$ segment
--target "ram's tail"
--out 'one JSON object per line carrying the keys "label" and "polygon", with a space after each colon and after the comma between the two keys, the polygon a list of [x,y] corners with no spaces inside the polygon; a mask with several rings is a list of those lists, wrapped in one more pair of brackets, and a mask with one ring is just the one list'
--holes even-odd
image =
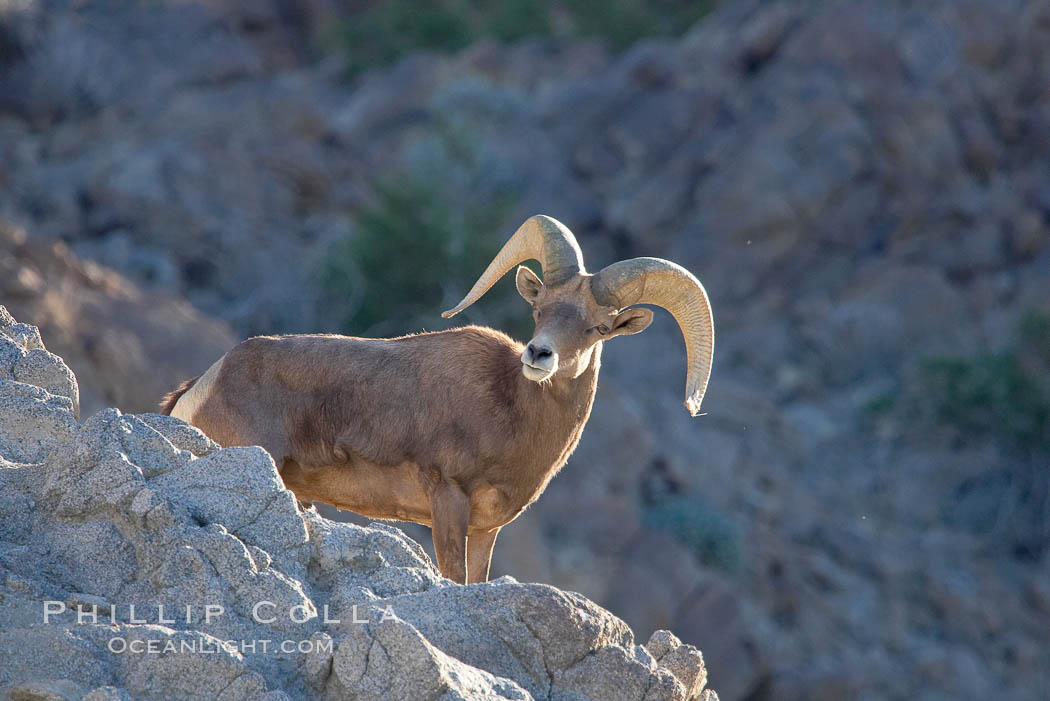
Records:
{"label": "ram's tail", "polygon": [[170,415],[180,398],[196,383],[200,376],[184,381],[178,388],[164,396],[160,404],[161,410],[160,414]]}

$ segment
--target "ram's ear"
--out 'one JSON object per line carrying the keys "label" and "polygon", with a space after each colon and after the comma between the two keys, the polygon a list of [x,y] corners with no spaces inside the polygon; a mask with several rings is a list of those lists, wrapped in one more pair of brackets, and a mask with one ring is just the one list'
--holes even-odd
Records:
{"label": "ram's ear", "polygon": [[526,266],[518,266],[515,281],[518,292],[530,304],[534,303],[539,294],[545,286],[538,276]]}
{"label": "ram's ear", "polygon": [[644,308],[633,308],[620,313],[613,321],[608,337],[610,338],[614,336],[635,334],[645,330],[651,323],[654,316],[651,310]]}

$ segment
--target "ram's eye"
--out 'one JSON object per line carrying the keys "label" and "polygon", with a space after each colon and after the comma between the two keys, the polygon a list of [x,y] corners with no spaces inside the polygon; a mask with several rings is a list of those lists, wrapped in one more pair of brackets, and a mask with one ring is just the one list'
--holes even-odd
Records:
{"label": "ram's eye", "polygon": [[605,324],[601,324],[596,327],[599,334],[603,335],[607,335],[610,330],[609,326]]}

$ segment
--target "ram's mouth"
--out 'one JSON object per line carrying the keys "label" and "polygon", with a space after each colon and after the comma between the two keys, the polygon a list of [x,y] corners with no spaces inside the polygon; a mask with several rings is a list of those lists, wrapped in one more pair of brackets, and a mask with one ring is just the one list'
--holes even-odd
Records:
{"label": "ram's mouth", "polygon": [[535,382],[541,382],[547,379],[554,374],[555,369],[545,369],[536,367],[523,362],[522,369],[524,376],[528,379]]}

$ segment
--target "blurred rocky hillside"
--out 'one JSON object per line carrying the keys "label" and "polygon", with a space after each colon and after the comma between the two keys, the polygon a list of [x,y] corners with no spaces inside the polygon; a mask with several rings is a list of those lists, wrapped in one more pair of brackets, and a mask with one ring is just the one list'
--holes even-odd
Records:
{"label": "blurred rocky hillside", "polygon": [[[500,536],[496,572],[577,590],[621,615],[641,636],[665,626],[704,649],[718,693],[729,699],[1039,699],[1050,683],[1050,226],[1050,3],[1040,0],[725,2],[683,35],[643,39],[622,50],[597,34],[476,41],[451,54],[411,51],[388,67],[353,68],[354,55],[320,40],[325,29],[357,17],[338,2],[38,2],[0,4],[0,218],[28,234],[28,243],[68,262],[25,277],[21,243],[0,242],[3,303],[16,287],[34,305],[77,268],[117,277],[127,293],[194,305],[178,318],[211,340],[185,357],[158,347],[155,326],[113,313],[165,377],[204,370],[229,334],[329,329],[375,334],[434,327],[517,223],[533,212],[551,213],[575,230],[591,269],[634,254],[669,257],[695,272],[710,292],[718,330],[714,374],[702,418],[690,420],[679,406],[685,359],[678,331],[663,313],[646,334],[610,343],[593,417],[577,453],[537,505]],[[83,369],[69,357],[81,383],[133,412],[150,408],[126,376]],[[474,320],[520,329],[522,304],[500,292],[473,308]]]}

